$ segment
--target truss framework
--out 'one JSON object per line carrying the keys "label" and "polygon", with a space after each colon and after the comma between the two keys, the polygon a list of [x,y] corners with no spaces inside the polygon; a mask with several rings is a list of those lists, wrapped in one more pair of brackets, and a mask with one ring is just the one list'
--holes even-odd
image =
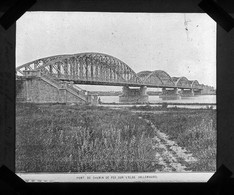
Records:
{"label": "truss framework", "polygon": [[116,58],[112,56],[106,54],[98,53],[80,53],[76,54],[58,55],[39,59],[25,64],[16,68],[17,73],[24,75],[24,71],[38,71],[42,74],[49,76],[58,80],[62,80],[71,81],[77,84],[97,84],[101,85],[136,86],[142,86],[164,88],[184,88],[203,89],[206,85],[200,85],[197,80],[193,81],[188,80],[186,77],[171,77],[169,74],[162,70],[148,71],[143,71],[136,74],[127,64]]}

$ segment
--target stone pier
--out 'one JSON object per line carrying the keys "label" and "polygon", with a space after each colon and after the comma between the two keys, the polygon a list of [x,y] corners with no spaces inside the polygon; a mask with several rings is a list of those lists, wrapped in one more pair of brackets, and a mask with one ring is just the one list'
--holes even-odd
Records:
{"label": "stone pier", "polygon": [[16,80],[16,84],[19,88],[17,93],[16,100],[23,102],[38,103],[76,103],[81,104],[88,103],[95,104],[95,100],[97,103],[97,97],[91,97],[88,101],[88,97],[80,93],[81,92],[72,87],[72,83],[71,82],[63,81],[58,81],[50,78],[45,75],[42,76],[40,72],[32,70],[33,71],[25,71],[23,77],[18,78],[18,80]]}
{"label": "stone pier", "polygon": [[144,103],[148,102],[148,95],[146,93],[147,87],[145,86],[143,86],[137,89],[138,88],[132,88],[132,89],[127,86],[124,86],[122,91],[122,95],[119,96],[119,102],[127,102],[140,103]]}
{"label": "stone pier", "polygon": [[192,89],[181,89],[181,97],[193,97],[194,95],[194,90]]}
{"label": "stone pier", "polygon": [[178,91],[178,88],[169,89],[163,88],[162,89],[162,94],[158,97],[161,98],[163,99],[161,100],[176,100],[181,99],[181,97]]}

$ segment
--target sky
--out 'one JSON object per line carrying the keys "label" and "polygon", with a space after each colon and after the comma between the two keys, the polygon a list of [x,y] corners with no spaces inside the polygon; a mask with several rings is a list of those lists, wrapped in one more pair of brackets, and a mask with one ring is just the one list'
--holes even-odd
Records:
{"label": "sky", "polygon": [[[190,80],[198,80],[200,84],[210,85],[216,88],[216,24],[206,13],[127,13],[81,12],[27,12],[17,21],[16,28],[16,66],[41,58],[55,55],[72,54],[88,52],[95,52],[107,54],[115,57],[124,62],[137,73],[141,71],[148,70],[152,71],[157,70],[164,70],[172,77],[179,77],[184,76]],[[102,90],[121,89],[118,87],[105,87],[85,86],[86,90]]]}

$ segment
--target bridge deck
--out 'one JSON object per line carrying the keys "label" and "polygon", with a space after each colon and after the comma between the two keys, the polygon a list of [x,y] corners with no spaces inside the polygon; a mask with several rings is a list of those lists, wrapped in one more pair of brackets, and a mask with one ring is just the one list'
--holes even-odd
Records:
{"label": "bridge deck", "polygon": [[62,79],[58,79],[62,81],[73,82],[74,84],[91,85],[97,85],[114,86],[121,86],[138,87],[145,86],[149,88],[171,88],[188,89],[199,89],[199,88],[184,86],[178,86],[162,85],[147,84],[141,83],[143,84],[135,83],[122,82],[104,81],[94,81],[80,80]]}

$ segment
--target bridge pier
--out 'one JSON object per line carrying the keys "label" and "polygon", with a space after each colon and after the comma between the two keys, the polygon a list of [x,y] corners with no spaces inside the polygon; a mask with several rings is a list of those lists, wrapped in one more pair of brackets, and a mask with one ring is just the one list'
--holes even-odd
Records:
{"label": "bridge pier", "polygon": [[194,95],[194,90],[192,89],[181,89],[181,97],[193,97]]}
{"label": "bridge pier", "polygon": [[[71,82],[63,81],[58,81],[54,80],[48,76],[44,75],[42,76],[40,72],[38,71],[32,70],[24,71],[24,76],[18,80],[17,79],[18,86],[20,85],[16,99],[17,100],[22,102],[41,103],[77,103],[82,104],[87,102],[87,96],[80,94],[71,86],[72,84]],[[97,98],[93,98],[89,103],[93,103],[97,102]]]}
{"label": "bridge pier", "polygon": [[127,86],[124,86],[122,90],[122,95],[119,96],[119,102],[129,102],[140,103],[144,103],[148,102],[148,95],[146,93],[147,87],[145,86],[140,87],[140,89],[132,89]]}
{"label": "bridge pier", "polygon": [[181,99],[181,97],[178,91],[178,88],[176,88],[168,90],[166,88],[162,88],[162,94],[158,97],[161,98],[163,99],[161,100],[176,100]]}

